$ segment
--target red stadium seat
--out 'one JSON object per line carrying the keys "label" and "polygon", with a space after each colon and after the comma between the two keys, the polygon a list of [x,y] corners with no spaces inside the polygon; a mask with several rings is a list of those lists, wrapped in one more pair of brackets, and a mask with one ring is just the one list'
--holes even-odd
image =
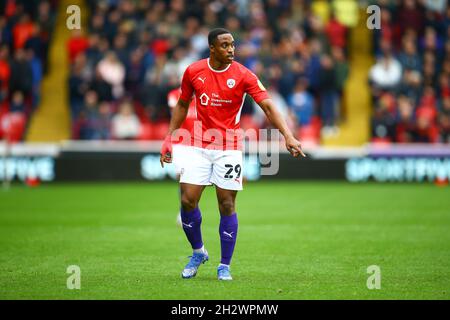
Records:
{"label": "red stadium seat", "polygon": [[392,142],[389,138],[373,137],[371,140],[372,143],[375,144],[380,145],[384,145],[392,143]]}
{"label": "red stadium seat", "polygon": [[157,122],[152,125],[152,129],[151,139],[154,140],[164,140],[168,132],[169,126],[169,122]]}
{"label": "red stadium seat", "polygon": [[14,112],[12,113],[8,113],[4,115],[1,119],[1,126],[4,136],[11,142],[17,142],[21,141],[25,131],[26,125],[26,117],[24,113],[18,112]]}
{"label": "red stadium seat", "polygon": [[142,123],[148,123],[149,121],[147,116],[146,113],[144,106],[139,102],[134,102],[134,110],[136,114],[141,122]]}
{"label": "red stadium seat", "polygon": [[320,143],[320,136],[321,122],[319,117],[313,117],[310,124],[301,126],[297,131],[297,136],[303,144],[304,143],[312,145],[316,145]]}
{"label": "red stadium seat", "polygon": [[151,140],[152,138],[152,136],[153,128],[151,123],[141,123],[140,135],[139,135],[137,139],[140,140]]}
{"label": "red stadium seat", "polygon": [[4,104],[0,104],[0,139],[3,139],[4,133],[2,122],[3,117],[8,113],[8,105]]}
{"label": "red stadium seat", "polygon": [[245,115],[241,117],[240,121],[240,125],[243,130],[255,130],[256,134],[257,135],[251,134],[247,134],[248,139],[251,140],[257,140],[259,137],[259,131],[260,127],[259,126],[253,118],[252,115]]}
{"label": "red stadium seat", "polygon": [[141,123],[141,131],[138,140],[164,140],[167,134],[169,127],[169,123],[167,122],[147,123],[143,122],[145,123]]}
{"label": "red stadium seat", "polygon": [[297,136],[302,143],[310,145],[315,145],[319,144],[319,138],[316,131],[314,126],[312,124],[300,127],[297,131]]}

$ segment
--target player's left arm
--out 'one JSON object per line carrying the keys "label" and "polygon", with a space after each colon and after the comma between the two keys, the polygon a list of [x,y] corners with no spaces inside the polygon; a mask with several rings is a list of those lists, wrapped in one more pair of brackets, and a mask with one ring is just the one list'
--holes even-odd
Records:
{"label": "player's left arm", "polygon": [[271,122],[273,126],[279,130],[285,139],[287,150],[295,157],[301,156],[306,157],[302,150],[301,143],[296,139],[291,131],[288,127],[286,122],[278,111],[270,97],[259,102],[258,105],[261,107],[269,121]]}

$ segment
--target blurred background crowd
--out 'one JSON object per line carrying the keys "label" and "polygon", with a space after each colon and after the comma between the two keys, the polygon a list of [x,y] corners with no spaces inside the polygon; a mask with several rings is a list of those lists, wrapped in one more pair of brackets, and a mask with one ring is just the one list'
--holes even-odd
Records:
{"label": "blurred background crowd", "polygon": [[54,26],[56,1],[7,1],[0,1],[0,138],[4,135],[8,127],[5,122],[15,122],[16,130],[13,134],[12,140],[19,140],[23,138],[30,117],[40,102],[42,80],[47,70],[48,64],[48,51]]}
{"label": "blurred background crowd", "polygon": [[381,10],[381,29],[374,32],[374,45],[377,61],[370,71],[370,81],[373,106],[372,133],[375,141],[392,141],[404,143],[411,142],[450,142],[450,8],[445,1],[423,1],[405,0],[398,6],[387,3]]}
{"label": "blurred background crowd", "polygon": [[[184,1],[180,0],[162,1],[90,1],[89,31],[85,34],[75,31],[67,46],[71,62],[70,99],[75,138],[84,139],[133,138],[147,134],[156,139],[164,136],[170,115],[167,98],[169,91],[178,87],[185,68],[191,63],[209,56],[207,36],[210,29],[222,26],[231,31],[236,43],[236,60],[248,67],[257,75],[269,90],[279,109],[294,130],[300,126],[315,126],[318,135],[322,123],[325,132],[335,130],[338,117],[340,96],[348,73],[348,64],[346,60],[347,27],[333,16],[325,25],[311,10],[309,1]],[[248,98],[242,111],[242,125],[246,128],[263,128],[268,125],[258,107]],[[127,136],[120,126],[127,126],[130,132]]]}
{"label": "blurred background crowd", "polygon": [[[170,117],[168,93],[179,87],[182,74],[189,64],[210,55],[206,36],[211,28],[224,27],[231,31],[236,41],[236,59],[257,74],[291,128],[303,139],[310,139],[319,143],[321,138],[339,134],[339,125],[346,116],[345,88],[351,69],[352,56],[349,46],[350,31],[358,21],[359,5],[357,1],[247,0],[186,1],[182,0],[90,0],[85,3],[88,10],[85,27],[80,30],[73,30],[66,46],[69,74],[67,85],[61,84],[60,90],[68,90],[67,106],[71,115],[72,139],[162,139],[166,133]],[[450,25],[450,11],[446,1],[386,0],[372,2],[381,8],[381,29],[373,31],[373,65],[368,72],[366,85],[370,88],[372,109],[371,124],[371,139],[375,142],[450,142]],[[22,114],[26,122],[39,105],[40,85],[48,66],[48,52],[58,1],[31,1],[7,0],[0,3],[0,116],[13,113]],[[269,127],[261,110],[248,97],[243,108],[241,122],[244,129]]]}

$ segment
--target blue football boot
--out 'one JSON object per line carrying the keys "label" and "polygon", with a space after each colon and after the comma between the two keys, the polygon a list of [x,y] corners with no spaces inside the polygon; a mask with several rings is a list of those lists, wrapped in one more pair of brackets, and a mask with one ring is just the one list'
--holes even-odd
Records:
{"label": "blue football boot", "polygon": [[189,257],[191,258],[188,264],[187,264],[182,272],[182,278],[186,279],[195,277],[196,274],[200,265],[205,263],[209,258],[207,251],[206,252],[206,249],[204,253],[193,253],[193,255]]}
{"label": "blue football boot", "polygon": [[232,280],[232,277],[230,271],[230,266],[220,265],[217,270],[218,278],[218,280]]}

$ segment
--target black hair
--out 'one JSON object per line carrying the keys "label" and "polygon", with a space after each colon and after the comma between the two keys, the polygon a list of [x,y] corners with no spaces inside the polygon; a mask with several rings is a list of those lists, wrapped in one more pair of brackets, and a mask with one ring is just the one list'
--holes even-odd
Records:
{"label": "black hair", "polygon": [[226,34],[231,34],[231,32],[226,29],[222,28],[216,28],[212,30],[211,30],[208,35],[208,43],[210,46],[213,45],[219,35]]}

